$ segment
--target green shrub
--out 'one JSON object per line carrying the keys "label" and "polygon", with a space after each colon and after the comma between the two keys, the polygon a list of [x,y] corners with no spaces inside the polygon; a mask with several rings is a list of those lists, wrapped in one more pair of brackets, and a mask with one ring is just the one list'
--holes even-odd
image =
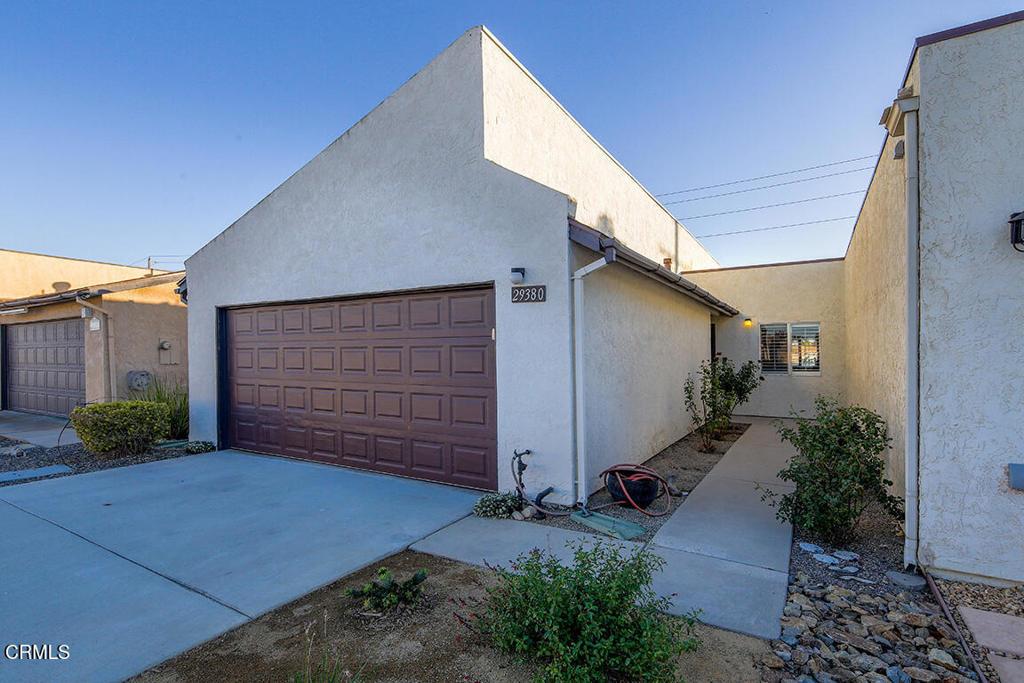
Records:
{"label": "green shrub", "polygon": [[619,680],[656,682],[675,680],[676,659],[681,653],[695,649],[699,643],[694,635],[695,613],[678,619],[664,614],[671,601],[657,597],[651,587],[652,574],[664,565],[664,560],[644,550],[627,555],[614,545],[598,543],[590,548],[574,545],[572,565],[563,565],[556,556],[536,550],[521,556],[507,569],[498,568],[498,584],[489,590],[480,614],[469,624],[491,639],[497,648],[518,657],[537,659],[542,665],[538,680],[580,683]]}
{"label": "green shrub", "polygon": [[715,367],[721,389],[730,398],[720,403],[720,409],[726,410],[726,426],[731,421],[734,410],[739,406],[748,402],[752,394],[765,379],[761,374],[761,367],[759,362],[751,360],[746,361],[737,369],[731,359],[720,355],[712,361]]}
{"label": "green shrub", "polygon": [[350,588],[347,592],[350,597],[362,599],[363,608],[377,612],[387,611],[401,605],[413,605],[419,600],[422,590],[422,584],[427,580],[427,571],[423,569],[418,570],[414,575],[403,581],[396,581],[388,567],[379,567],[376,579],[370,581],[359,588]]}
{"label": "green shrub", "polygon": [[791,442],[798,452],[779,473],[779,477],[796,485],[795,491],[783,495],[776,501],[776,494],[768,490],[763,497],[777,507],[777,516],[780,520],[789,521],[833,544],[841,544],[850,540],[854,534],[861,514],[872,501],[879,501],[889,513],[898,518],[902,516],[902,499],[888,494],[887,487],[893,483],[884,477],[885,463],[881,454],[891,447],[885,420],[868,409],[858,406],[842,406],[835,398],[819,396],[815,399],[816,414],[813,419],[797,418],[796,429],[776,424],[782,440]]}
{"label": "green shrub", "polygon": [[199,454],[209,452],[216,450],[216,445],[209,441],[189,441],[184,448],[185,452],[189,454]]}
{"label": "green shrub", "polygon": [[166,438],[169,428],[169,409],[165,404],[145,401],[121,401],[108,403],[99,403],[76,407],[71,414],[72,425],[87,450],[95,454],[117,456],[133,455],[145,452],[158,440]]}
{"label": "green shrub", "polygon": [[132,398],[141,401],[148,401],[166,404],[169,410],[169,427],[166,439],[187,439],[189,435],[189,403],[187,386],[176,382],[170,383],[154,376],[151,383],[145,390],[132,392]]}
{"label": "green shrub", "polygon": [[747,361],[738,370],[730,359],[722,357],[701,361],[699,390],[691,373],[684,383],[684,404],[701,442],[699,449],[705,452],[714,452],[714,440],[720,437],[729,425],[735,408],[749,400],[751,395],[764,379],[760,374],[760,364],[754,361]]}
{"label": "green shrub", "polygon": [[521,502],[518,495],[513,492],[497,492],[483,495],[478,499],[474,505],[473,512],[476,516],[496,518],[506,518],[511,517],[514,511],[520,510],[521,506]]}

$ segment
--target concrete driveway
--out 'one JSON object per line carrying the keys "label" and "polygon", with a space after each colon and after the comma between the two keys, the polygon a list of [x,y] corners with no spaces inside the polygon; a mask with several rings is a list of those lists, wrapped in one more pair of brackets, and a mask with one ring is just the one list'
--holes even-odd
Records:
{"label": "concrete driveway", "polygon": [[0,435],[13,439],[23,441],[46,448],[77,443],[81,441],[68,423],[68,419],[6,410],[0,412]]}
{"label": "concrete driveway", "polygon": [[5,546],[0,554],[0,633],[7,644],[52,645],[54,658],[60,645],[68,645],[69,659],[48,661],[12,661],[0,654],[0,681],[113,681],[125,678],[332,581],[398,551],[469,513],[478,494],[446,486],[232,451],[220,452],[0,488],[0,522]]}

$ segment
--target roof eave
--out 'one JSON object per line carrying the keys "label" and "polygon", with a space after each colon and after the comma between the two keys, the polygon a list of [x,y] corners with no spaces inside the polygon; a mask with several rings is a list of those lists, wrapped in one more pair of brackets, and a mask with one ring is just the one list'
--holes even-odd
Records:
{"label": "roof eave", "polygon": [[738,310],[685,278],[626,246],[618,240],[570,218],[568,222],[568,234],[571,241],[597,253],[604,253],[610,249],[614,249],[616,262],[640,274],[650,278],[706,306],[720,315],[731,316],[738,314]]}

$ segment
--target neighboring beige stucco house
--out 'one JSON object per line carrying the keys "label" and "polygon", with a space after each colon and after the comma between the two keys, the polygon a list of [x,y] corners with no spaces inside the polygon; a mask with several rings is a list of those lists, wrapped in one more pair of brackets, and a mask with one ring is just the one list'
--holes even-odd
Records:
{"label": "neighboring beige stucco house", "polygon": [[[4,280],[5,293],[17,295],[0,302],[0,409],[64,416],[78,405],[129,397],[132,389],[129,380],[133,373],[146,372],[170,384],[184,384],[187,380],[187,309],[175,290],[184,273],[149,270],[0,250],[3,266],[12,265],[12,278]],[[127,278],[110,282],[109,277]]]}
{"label": "neighboring beige stucco house", "polygon": [[883,114],[886,138],[844,259],[685,273],[687,277],[738,307],[741,315],[716,321],[718,350],[735,358],[764,358],[760,331],[769,323],[820,323],[819,372],[766,372],[767,382],[748,407],[750,414],[780,416],[807,409],[815,393],[830,393],[873,409],[887,419],[893,440],[887,468],[896,492],[907,497],[907,563],[925,566],[936,574],[1024,582],[1024,491],[1010,489],[1007,464],[1024,462],[1019,423],[1024,407],[1024,289],[1024,256],[1010,245],[1007,218],[1024,207],[1024,12],[919,38],[895,102]]}

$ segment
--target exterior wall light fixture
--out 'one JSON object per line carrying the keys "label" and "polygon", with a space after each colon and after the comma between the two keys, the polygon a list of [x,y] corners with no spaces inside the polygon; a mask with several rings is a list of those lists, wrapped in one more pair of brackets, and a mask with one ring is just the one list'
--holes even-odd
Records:
{"label": "exterior wall light fixture", "polygon": [[1009,219],[1010,235],[1011,244],[1016,251],[1024,252],[1024,211],[1012,214]]}
{"label": "exterior wall light fixture", "polygon": [[513,285],[518,285],[522,284],[525,279],[525,275],[526,269],[521,267],[512,267],[510,274],[510,280]]}
{"label": "exterior wall light fixture", "polygon": [[752,328],[753,324],[752,319],[748,317],[743,320],[743,328],[748,329]]}

